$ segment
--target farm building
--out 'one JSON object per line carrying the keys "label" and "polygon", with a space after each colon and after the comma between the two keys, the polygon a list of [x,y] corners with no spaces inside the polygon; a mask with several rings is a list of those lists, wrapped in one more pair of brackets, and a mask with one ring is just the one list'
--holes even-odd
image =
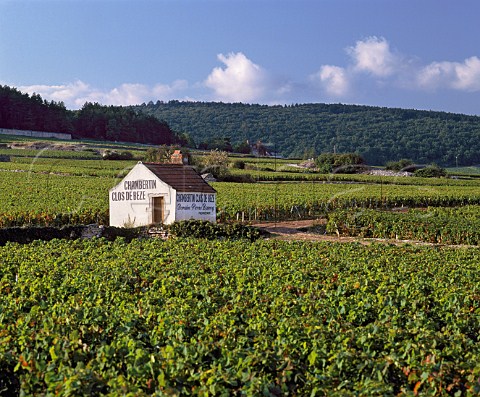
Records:
{"label": "farm building", "polygon": [[134,227],[160,223],[167,224],[182,220],[197,219],[216,222],[216,191],[191,167],[183,164],[182,158],[177,151],[172,158],[172,163],[163,164],[138,162],[123,180],[109,191],[109,203],[110,225],[120,227]]}

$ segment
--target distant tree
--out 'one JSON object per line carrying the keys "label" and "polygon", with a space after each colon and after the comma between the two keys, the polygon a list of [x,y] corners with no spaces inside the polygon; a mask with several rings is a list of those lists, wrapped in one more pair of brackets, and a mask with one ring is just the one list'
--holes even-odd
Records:
{"label": "distant tree", "polygon": [[212,140],[207,143],[207,148],[209,149],[227,152],[233,152],[233,148],[230,141],[230,138],[226,137],[222,137],[224,138],[216,138]]}
{"label": "distant tree", "polygon": [[177,133],[177,142],[180,146],[184,147],[195,148],[196,146],[196,144],[193,138],[190,134],[183,132],[181,133]]}
{"label": "distant tree", "polygon": [[402,159],[398,161],[390,161],[386,163],[386,168],[387,170],[400,171],[414,171],[414,163],[412,160],[408,159]]}
{"label": "distant tree", "polygon": [[147,162],[165,163],[169,163],[171,159],[173,153],[176,148],[171,146],[163,145],[153,148],[148,148],[146,152],[144,160]]}
{"label": "distant tree", "polygon": [[233,152],[233,147],[232,145],[229,137],[224,137],[223,140],[223,151],[230,152],[230,153]]}
{"label": "distant tree", "polygon": [[70,133],[73,129],[71,112],[67,110],[62,102],[57,103],[53,101],[49,102],[42,99],[40,95],[35,93],[31,96],[27,94],[22,93],[16,89],[6,86],[0,86],[0,128],[41,131]]}
{"label": "distant tree", "polygon": [[355,153],[323,153],[317,157],[316,162],[317,167],[321,173],[353,173],[365,170],[364,160],[361,156]]}
{"label": "distant tree", "polygon": [[229,160],[228,153],[224,151],[212,150],[209,154],[203,157],[199,165],[200,171],[202,173],[211,173],[215,178],[222,179],[228,175],[228,168]]}
{"label": "distant tree", "polygon": [[90,103],[86,102],[80,111],[76,111],[75,124],[75,129],[78,136],[95,139],[145,143],[171,145],[177,143],[177,137],[166,123],[157,119],[152,115],[138,114],[132,109],[127,107],[113,106],[103,106],[97,103]]}
{"label": "distant tree", "polygon": [[241,141],[238,145],[234,146],[234,152],[239,153],[245,154],[249,154],[251,153],[251,149],[250,145],[247,140]]}
{"label": "distant tree", "polygon": [[[427,163],[436,162],[441,165],[456,164],[456,155],[461,161],[461,165],[480,164],[480,117],[441,112],[383,108],[368,106],[333,104],[296,104],[292,106],[272,106],[253,104],[232,103],[188,102],[173,101],[166,103],[159,103],[149,106],[134,108],[140,112],[156,116],[160,120],[165,120],[175,131],[184,131],[194,135],[196,142],[206,142],[210,145],[220,137],[229,136],[234,147],[247,140],[251,142],[275,142],[275,151],[285,156],[299,157],[308,156],[306,151],[313,147],[317,154],[330,147],[333,152],[334,145],[337,153],[354,152],[360,154],[368,164],[382,165],[391,159],[411,158],[415,163]],[[223,147],[218,146],[202,146],[210,149]]]}
{"label": "distant tree", "polygon": [[261,141],[257,141],[256,145],[255,143],[255,148],[258,155],[261,156],[266,156],[267,154],[267,148]]}
{"label": "distant tree", "polygon": [[414,172],[414,176],[419,177],[431,178],[432,177],[446,177],[447,173],[445,169],[440,167],[436,164],[432,164],[422,169],[417,170]]}
{"label": "distant tree", "polygon": [[124,151],[118,152],[117,151],[105,150],[102,155],[102,159],[105,160],[130,160],[134,159],[132,153],[128,151]]}
{"label": "distant tree", "polygon": [[[162,145],[152,148],[148,148],[145,155],[144,160],[145,162],[166,163],[170,163],[172,158],[173,153],[177,150],[180,150],[180,146],[173,146]],[[183,147],[181,150],[183,156],[183,159],[187,158],[187,164],[191,164],[193,162],[193,158],[189,150]]]}
{"label": "distant tree", "polygon": [[305,148],[302,158],[306,160],[307,159],[314,159],[316,155],[315,152],[315,148],[313,147],[308,147],[310,148]]}

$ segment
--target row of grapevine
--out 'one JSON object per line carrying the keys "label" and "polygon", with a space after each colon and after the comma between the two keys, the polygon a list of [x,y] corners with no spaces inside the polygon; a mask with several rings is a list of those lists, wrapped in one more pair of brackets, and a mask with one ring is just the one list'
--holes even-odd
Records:
{"label": "row of grapevine", "polygon": [[[301,169],[295,168],[285,171],[281,168],[276,171],[257,170],[253,169],[243,170],[230,168],[229,173],[234,176],[243,176],[255,181],[287,181],[298,182],[302,181],[334,183],[339,182],[349,182],[379,184],[413,185],[420,186],[480,186],[480,180],[476,180],[437,178],[399,177],[366,175],[360,174],[324,174],[307,172]],[[37,173],[53,173],[71,175],[105,176],[112,177],[124,176],[133,166],[137,161],[107,161],[98,159],[79,160],[71,156],[79,156],[79,153],[94,153],[88,152],[66,152],[70,158],[58,157],[12,157],[11,162],[1,164],[0,169],[7,170],[22,170]],[[274,166],[267,162],[259,162],[258,168],[270,168]],[[62,152],[57,151],[60,157]]]}
{"label": "row of grapevine", "polygon": [[75,176],[67,176],[18,172],[0,172],[0,227],[4,227],[28,225],[57,225],[69,223],[75,224],[80,223],[108,223],[108,189],[116,183],[117,178],[94,178]]}
{"label": "row of grapevine", "polygon": [[39,150],[33,149],[0,149],[0,154],[4,155],[20,157],[37,158],[35,157],[56,158],[83,159],[99,159],[101,156],[93,151],[84,150],[80,151],[71,151],[48,149],[47,150],[43,149]]}
{"label": "row of grapevine", "polygon": [[234,241],[178,240],[170,241],[134,240],[128,244],[122,238],[112,242],[99,240],[37,242],[27,245],[8,244],[0,250],[0,391],[14,395],[297,395],[302,396],[385,395],[478,395],[480,391],[480,293],[479,250],[377,245],[296,243],[275,241]]}
{"label": "row of grapevine", "polygon": [[278,220],[311,218],[321,216],[331,211],[341,209],[367,209],[405,207],[422,207],[435,206],[448,207],[480,204],[480,190],[475,186],[416,186],[349,184],[303,183],[269,183],[257,184],[213,183],[218,193],[218,203],[217,207],[219,218],[227,220],[239,218],[238,213],[244,220]]}
{"label": "row of grapevine", "polygon": [[406,213],[396,213],[372,210],[352,211],[347,210],[333,212],[328,215],[327,232],[347,236],[357,236],[373,238],[381,238],[425,241],[431,243],[480,245],[480,206],[468,206],[461,209],[429,209],[425,211],[413,210]]}
{"label": "row of grapevine", "polygon": [[[279,220],[317,217],[336,209],[448,206],[462,206],[480,203],[480,191],[478,186],[411,186],[367,184],[298,183],[262,183],[250,184],[228,183],[214,183],[213,187],[217,190],[217,207],[219,220],[236,220],[240,217],[245,220]],[[121,180],[120,174],[102,178],[21,172],[0,172],[0,227],[20,225],[27,223],[40,224],[45,220],[48,225],[48,219],[57,219],[69,213],[72,221],[76,222],[88,215],[88,222],[106,222],[105,215],[108,211],[108,190]]]}
{"label": "row of grapevine", "polygon": [[231,169],[230,174],[237,176],[247,176],[256,181],[263,181],[267,182],[282,181],[298,182],[302,181],[335,183],[336,182],[348,182],[378,184],[388,184],[426,186],[476,186],[480,186],[480,181],[477,179],[460,179],[438,178],[402,177],[370,175],[362,174],[346,174],[334,173],[328,174],[316,173],[294,169],[287,171],[281,169],[275,172],[271,171],[253,170],[245,170]]}
{"label": "row of grapevine", "polygon": [[75,160],[59,158],[19,158],[12,158],[11,162],[0,163],[0,169],[7,171],[27,172],[35,174],[42,173],[73,176],[83,176],[120,178],[126,175],[136,162],[135,161],[103,160]]}
{"label": "row of grapevine", "polygon": [[13,212],[0,214],[0,227],[27,226],[52,226],[75,225],[85,225],[92,224],[109,225],[109,214],[108,210],[102,211],[82,208],[71,212],[31,211]]}

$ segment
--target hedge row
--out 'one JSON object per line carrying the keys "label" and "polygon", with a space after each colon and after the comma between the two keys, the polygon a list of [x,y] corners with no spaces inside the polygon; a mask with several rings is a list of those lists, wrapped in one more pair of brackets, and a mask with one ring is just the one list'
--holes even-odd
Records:
{"label": "hedge row", "polygon": [[[0,246],[5,245],[7,241],[25,244],[37,240],[42,240],[47,241],[55,239],[62,239],[73,240],[82,238],[102,237],[113,242],[119,236],[128,241],[148,235],[148,227],[128,228],[122,228],[106,226],[90,225],[71,225],[60,227],[20,227],[0,228]],[[160,229],[164,235],[168,236],[188,238],[203,238],[211,240],[220,239],[247,239],[253,242],[261,236],[261,232],[257,229],[253,227],[240,224],[215,224],[207,221],[189,220],[174,223],[170,225],[163,225]]]}
{"label": "hedge row", "polygon": [[129,241],[141,234],[142,230],[138,229],[128,229],[113,227],[106,227],[94,225],[70,225],[61,227],[20,227],[0,228],[0,246],[5,245],[7,241],[25,244],[38,240],[49,241],[55,239],[60,239],[73,240],[82,238],[102,237],[113,242],[118,237],[122,237]]}

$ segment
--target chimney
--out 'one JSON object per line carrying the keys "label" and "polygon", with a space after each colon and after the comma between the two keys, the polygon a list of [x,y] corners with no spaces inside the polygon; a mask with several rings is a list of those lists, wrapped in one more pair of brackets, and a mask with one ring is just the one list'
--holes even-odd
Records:
{"label": "chimney", "polygon": [[179,150],[175,150],[171,157],[171,162],[172,164],[185,165],[188,163],[188,158],[182,154],[183,153]]}

